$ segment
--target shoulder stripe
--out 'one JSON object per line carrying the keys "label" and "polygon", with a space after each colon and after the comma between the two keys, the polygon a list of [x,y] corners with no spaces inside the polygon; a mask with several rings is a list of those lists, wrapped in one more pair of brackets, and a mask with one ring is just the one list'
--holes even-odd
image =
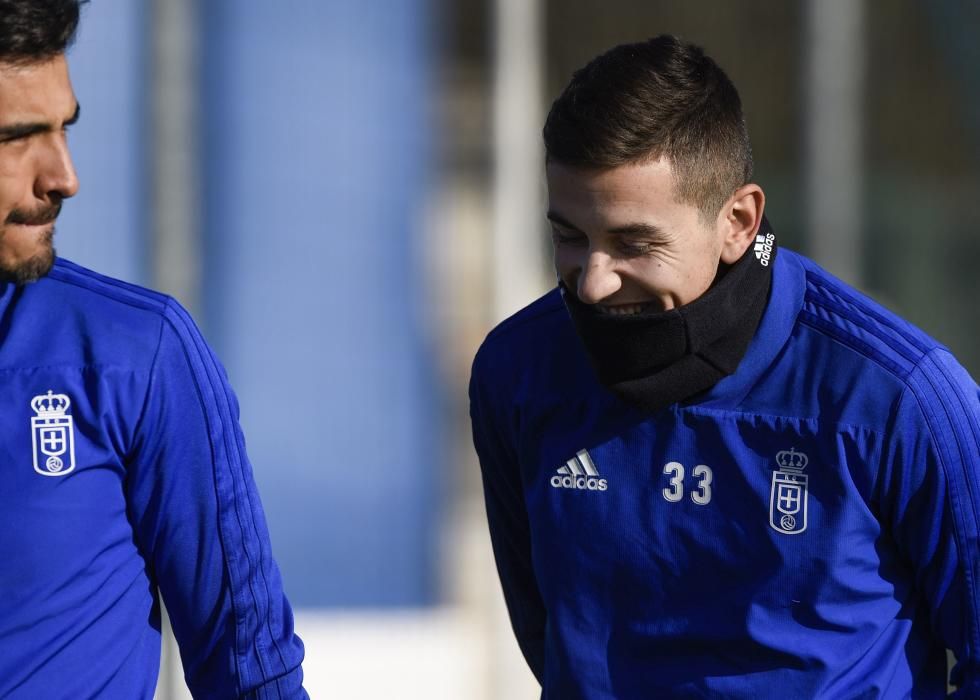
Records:
{"label": "shoulder stripe", "polygon": [[[968,626],[967,648],[973,656],[980,647],[980,630],[976,623],[980,616],[980,563],[978,559],[978,524],[980,520],[980,485],[977,481],[976,471],[980,464],[980,391],[973,385],[978,394],[971,400],[966,388],[972,383],[965,371],[955,363],[946,350],[929,354],[910,378],[909,384],[917,398],[919,407],[932,434],[932,441],[943,469],[953,513],[953,529],[957,550],[966,563],[962,568],[969,597],[968,604],[972,611],[965,618],[975,623]],[[955,381],[954,372],[963,373],[965,381]],[[947,358],[949,362],[943,363],[939,356]]]}
{"label": "shoulder stripe", "polygon": [[895,338],[890,336],[877,326],[870,324],[858,325],[861,320],[861,315],[844,305],[832,300],[808,293],[805,297],[805,302],[815,308],[829,312],[859,328],[866,335],[878,340],[888,348],[906,360],[913,365],[920,359],[925,351],[914,352],[906,345],[894,342]]}
{"label": "shoulder stripe", "polygon": [[219,363],[187,312],[169,296],[132,284],[101,275],[59,257],[48,276],[52,280],[86,290],[116,302],[154,314],[175,333],[194,378],[211,448],[218,515],[218,535],[225,558],[235,630],[235,669],[239,684],[238,693],[243,695],[260,686],[263,696],[284,697],[280,679],[290,672],[276,631],[281,613],[278,602],[273,600],[270,579],[276,576],[271,552],[263,543],[268,539],[261,534],[265,526],[237,420],[234,399]]}
{"label": "shoulder stripe", "polygon": [[[966,468],[972,464],[980,466],[980,409],[978,405],[980,393],[972,403],[962,383],[954,381],[949,368],[940,363],[936,353],[930,353],[921,364],[921,375],[929,384],[936,399],[933,403],[942,406],[946,428],[942,448],[951,452],[955,445],[958,458],[957,463]],[[978,498],[973,498],[973,522],[980,523],[980,510],[978,510]],[[975,479],[969,478],[964,481],[975,488],[980,488]],[[957,365],[955,369],[966,372]],[[947,352],[941,353],[953,359]]]}
{"label": "shoulder stripe", "polygon": [[[258,508],[257,495],[247,487],[251,484],[244,447],[232,406],[233,400],[216,359],[185,310],[175,303],[167,303],[165,316],[183,345],[198,386],[213,450],[219,515],[218,528],[227,562],[236,624],[236,660],[243,693],[269,679],[283,675],[289,671],[274,631],[272,597],[266,568],[271,560],[271,553],[262,549],[263,538],[257,534],[261,524],[256,522]],[[264,679],[252,679],[243,657],[251,639],[253,653]],[[267,654],[273,648],[279,663]],[[258,543],[259,551],[253,551],[253,543]]]}
{"label": "shoulder stripe", "polygon": [[59,258],[48,276],[52,279],[83,288],[122,303],[135,307],[162,313],[168,302],[169,296],[143,287],[99,274],[66,260]]}
{"label": "shoulder stripe", "polygon": [[815,302],[820,299],[843,310],[844,306],[835,302],[835,298],[845,299],[847,305],[856,309],[874,320],[878,325],[877,330],[891,329],[894,335],[889,337],[881,332],[880,337],[884,340],[893,343],[895,334],[917,351],[916,357],[929,352],[937,345],[924,342],[924,338],[910,332],[910,327],[895,316],[884,314],[881,310],[860,297],[855,292],[833,284],[828,280],[809,273],[806,282],[814,288],[812,298]]}
{"label": "shoulder stripe", "polygon": [[813,273],[808,273],[803,308],[800,313],[800,321],[839,341],[903,379],[907,378],[926,354],[941,346],[922,332],[849,289],[835,285]]}
{"label": "shoulder stripe", "polygon": [[[839,305],[816,300],[807,293],[804,299],[804,309],[801,313],[801,317],[814,321],[821,321],[820,328],[844,343],[856,349],[862,349],[867,356],[886,365],[894,364],[897,368],[896,373],[903,375],[910,371],[921,358],[923,353],[911,353],[907,347],[897,343],[890,343],[888,338],[873,328],[861,323],[862,319],[851,310]],[[891,356],[891,363],[885,356]]]}
{"label": "shoulder stripe", "polygon": [[913,368],[914,364],[907,362],[900,363],[891,359],[881,352],[877,346],[873,346],[855,335],[848,332],[839,326],[811,312],[805,310],[800,312],[800,321],[804,324],[812,327],[858,352],[871,361],[883,367],[893,374],[904,378]]}

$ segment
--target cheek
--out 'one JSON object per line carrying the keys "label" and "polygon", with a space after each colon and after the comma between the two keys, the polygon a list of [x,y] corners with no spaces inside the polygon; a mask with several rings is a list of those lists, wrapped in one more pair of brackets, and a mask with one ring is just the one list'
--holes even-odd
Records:
{"label": "cheek", "polygon": [[683,278],[679,291],[684,300],[685,304],[699,297],[710,288],[717,274],[718,266],[718,260],[707,256],[691,262]]}
{"label": "cheek", "polygon": [[682,277],[678,269],[664,261],[652,258],[634,260],[629,266],[625,276],[653,292],[660,292],[673,289]]}
{"label": "cheek", "polygon": [[700,257],[696,266],[699,279],[705,286],[709,286],[714,280],[717,274],[719,268],[721,256],[721,248],[715,250],[713,249],[706,252],[706,254]]}
{"label": "cheek", "polygon": [[29,172],[30,152],[19,142],[2,144],[0,155],[0,187],[25,178]]}
{"label": "cheek", "polygon": [[5,220],[7,215],[23,198],[24,187],[20,178],[12,177],[5,173],[0,168],[0,223]]}
{"label": "cheek", "polygon": [[633,287],[642,296],[648,296],[661,300],[666,308],[688,303],[702,294],[710,282],[705,282],[702,271],[679,261],[667,261],[652,259],[638,261],[631,265],[627,273],[623,276],[625,288]]}

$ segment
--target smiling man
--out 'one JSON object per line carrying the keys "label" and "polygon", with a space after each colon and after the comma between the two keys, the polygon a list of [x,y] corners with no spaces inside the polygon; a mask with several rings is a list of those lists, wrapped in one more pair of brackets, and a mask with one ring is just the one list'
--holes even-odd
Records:
{"label": "smiling man", "polygon": [[943,346],[802,257],[779,247],[764,213],[765,194],[752,180],[751,150],[737,91],[719,67],[697,47],[665,36],[615,48],[580,69],[551,108],[543,133],[558,288],[493,329],[475,359],[470,389],[474,439],[482,470],[492,544],[517,641],[548,699],[747,698],[938,698],[946,695],[946,648],[959,658],[951,676],[961,698],[980,698],[980,556],[977,514],[980,510],[980,393],[975,382]]}
{"label": "smiling man", "polygon": [[80,116],[65,57],[79,19],[79,2],[72,0],[0,0],[0,698],[153,698],[159,663],[162,596],[179,644],[188,686],[198,698],[307,698],[302,686],[303,645],[294,631],[239,428],[237,404],[221,368],[186,312],[166,296],[101,276],[55,257],[54,225],[64,201],[79,191],[65,132]]}

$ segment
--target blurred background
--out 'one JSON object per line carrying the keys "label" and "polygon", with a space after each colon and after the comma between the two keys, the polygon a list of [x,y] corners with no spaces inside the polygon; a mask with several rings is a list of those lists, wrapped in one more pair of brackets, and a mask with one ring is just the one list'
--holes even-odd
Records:
{"label": "blurred background", "polygon": [[[57,243],[60,254],[101,272],[172,293],[191,310],[226,367],[239,398],[251,458],[299,633],[307,644],[306,685],[312,697],[521,700],[539,692],[512,639],[493,565],[467,415],[466,386],[471,358],[490,327],[551,287],[539,132],[548,106],[576,68],[610,46],[670,31],[704,46],[739,86],[755,150],[756,178],[768,194],[768,215],[785,246],[801,250],[938,337],[979,377],[977,266],[980,256],[980,5],[949,0],[834,0],[725,2],[704,0],[371,0],[97,0],[86,7],[70,64],[84,117],[70,135],[82,192],[64,208]],[[173,643],[166,643],[158,698],[187,698]]]}

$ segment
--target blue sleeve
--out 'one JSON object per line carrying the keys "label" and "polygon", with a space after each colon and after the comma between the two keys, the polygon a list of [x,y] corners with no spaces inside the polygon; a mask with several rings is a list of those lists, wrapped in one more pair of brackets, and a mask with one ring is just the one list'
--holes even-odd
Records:
{"label": "blue sleeve", "polygon": [[544,675],[544,636],[546,613],[533,572],[529,526],[518,462],[513,447],[496,426],[493,406],[488,405],[487,393],[482,385],[488,378],[478,369],[481,359],[477,356],[470,384],[470,405],[474,445],[480,462],[491,542],[509,616],[522,653],[535,676],[541,683]]}
{"label": "blue sleeve", "polygon": [[964,369],[944,350],[936,350],[925,357],[908,379],[908,386],[896,411],[885,450],[881,484],[882,515],[915,574],[915,586],[929,606],[933,633],[958,658],[950,680],[959,689],[953,697],[980,698],[980,539],[977,532],[980,513],[980,390]]}
{"label": "blue sleeve", "polygon": [[307,699],[302,684],[303,644],[293,631],[292,612],[283,592],[280,574],[272,556],[266,524],[238,423],[238,407],[223,370],[185,311],[171,301],[166,311],[134,445],[127,461],[127,486],[129,507],[139,546],[162,595],[180,649],[186,682],[196,698]]}

